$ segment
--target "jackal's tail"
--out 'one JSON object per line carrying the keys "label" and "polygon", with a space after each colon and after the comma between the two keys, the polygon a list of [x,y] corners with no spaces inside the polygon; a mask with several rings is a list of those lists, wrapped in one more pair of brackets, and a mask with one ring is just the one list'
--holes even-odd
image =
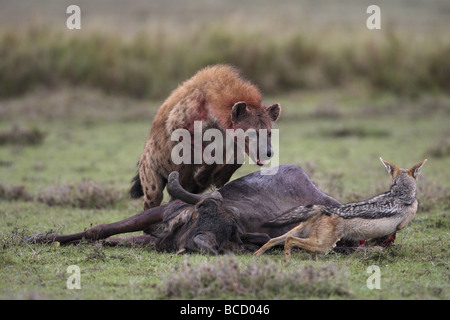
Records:
{"label": "jackal's tail", "polygon": [[290,209],[279,216],[262,224],[262,227],[278,227],[301,222],[305,221],[309,219],[318,214],[324,213],[322,211],[323,206],[317,205],[308,205],[306,206],[301,206]]}

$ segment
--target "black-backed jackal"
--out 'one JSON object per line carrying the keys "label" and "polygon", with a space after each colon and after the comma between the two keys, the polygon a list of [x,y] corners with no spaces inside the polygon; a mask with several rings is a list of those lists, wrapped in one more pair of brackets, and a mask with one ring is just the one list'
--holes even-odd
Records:
{"label": "black-backed jackal", "polygon": [[376,238],[392,234],[406,227],[417,212],[418,202],[416,198],[416,179],[426,159],[407,170],[398,167],[380,158],[387,169],[392,178],[392,184],[389,191],[364,201],[346,204],[341,206],[313,205],[297,207],[289,210],[278,217],[263,224],[264,227],[275,227],[300,222],[300,224],[283,235],[270,240],[253,254],[257,257],[273,246],[284,244],[284,252],[286,258],[290,256],[291,248],[298,247],[311,252],[324,253],[341,238],[358,240]]}

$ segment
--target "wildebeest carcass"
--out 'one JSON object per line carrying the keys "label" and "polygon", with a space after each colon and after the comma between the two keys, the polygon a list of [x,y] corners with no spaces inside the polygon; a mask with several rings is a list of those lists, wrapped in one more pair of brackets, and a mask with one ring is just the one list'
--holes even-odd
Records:
{"label": "wildebeest carcass", "polygon": [[[216,191],[205,194],[194,194],[187,191],[179,184],[177,172],[171,172],[168,181],[168,191],[174,200],[164,205],[146,210],[129,218],[115,223],[98,225],[83,232],[65,235],[57,234],[40,234],[29,236],[30,240],[42,242],[49,241],[57,241],[61,243],[77,242],[83,239],[90,240],[100,240],[113,244],[124,242],[147,243],[153,245],[156,250],[174,252],[191,252],[200,251],[214,254],[245,249],[253,250],[267,242],[270,238],[279,236],[291,229],[292,225],[275,228],[261,227],[262,223],[276,217],[289,209],[302,205],[322,204],[327,205],[341,205],[338,201],[320,191],[310,180],[300,167],[293,165],[280,165],[275,175],[265,175],[260,171],[249,174],[233,181]],[[144,235],[123,238],[109,237],[116,234],[140,231],[144,231]]]}

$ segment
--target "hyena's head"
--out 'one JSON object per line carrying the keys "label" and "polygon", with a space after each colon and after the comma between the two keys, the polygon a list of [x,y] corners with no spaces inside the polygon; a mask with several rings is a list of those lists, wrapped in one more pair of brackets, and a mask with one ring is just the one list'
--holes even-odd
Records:
{"label": "hyena's head", "polygon": [[251,106],[242,101],[234,104],[231,114],[232,128],[237,132],[245,133],[245,151],[256,164],[260,166],[264,165],[264,161],[270,159],[274,154],[271,141],[272,131],[272,124],[278,120],[281,112],[281,108],[279,104],[275,104],[268,106]]}

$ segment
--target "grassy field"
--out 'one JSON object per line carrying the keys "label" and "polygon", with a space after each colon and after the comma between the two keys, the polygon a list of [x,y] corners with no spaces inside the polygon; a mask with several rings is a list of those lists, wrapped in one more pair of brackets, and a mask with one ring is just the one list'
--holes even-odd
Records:
{"label": "grassy field", "polygon": [[[82,231],[92,224],[112,222],[140,211],[140,201],[130,201],[126,193],[148,130],[150,115],[157,109],[158,103],[117,98],[115,103],[127,105],[127,112],[117,111],[112,119],[102,120],[92,115],[91,108],[110,108],[108,99],[100,93],[78,89],[76,93],[87,98],[85,106],[77,106],[77,117],[71,117],[54,105],[50,120],[45,114],[24,113],[19,125],[44,132],[42,142],[36,145],[10,143],[0,146],[1,171],[2,177],[0,188],[1,242],[1,284],[0,293],[2,298],[88,299],[133,298],[275,298],[346,298],[364,299],[427,298],[448,299],[449,215],[449,163],[448,136],[449,98],[443,97],[402,102],[392,97],[378,97],[374,103],[372,97],[349,99],[346,94],[332,93],[326,105],[322,104],[323,92],[302,93],[303,109],[298,109],[295,95],[266,98],[271,101],[281,101],[285,112],[277,126],[280,131],[280,163],[293,163],[302,166],[322,189],[343,202],[367,198],[390,187],[389,177],[378,159],[380,155],[406,168],[426,157],[428,162],[418,183],[421,206],[417,217],[408,228],[400,232],[394,247],[386,249],[369,248],[350,255],[333,254],[314,256],[301,252],[294,253],[292,261],[285,263],[281,251],[275,251],[259,259],[246,254],[229,257],[211,257],[199,255],[181,256],[165,253],[157,253],[146,247],[124,247],[114,248],[90,244],[71,246],[32,245],[21,241],[25,235],[53,230],[63,233]],[[82,290],[68,290],[66,268],[74,264],[80,267],[82,274]],[[374,264],[381,267],[381,290],[370,290],[366,288],[367,267]],[[26,108],[30,99],[37,99],[38,94],[4,102],[1,106],[6,118],[20,107]],[[55,101],[71,101],[72,90],[44,94],[39,103],[51,107]],[[10,121],[1,121],[0,132],[12,133]],[[255,170],[254,166],[246,165],[236,173],[236,177]],[[237,288],[220,282],[234,276]],[[149,118],[142,120],[143,109],[149,111]],[[235,265],[237,269],[230,275],[229,265]],[[430,113],[430,105],[440,106]]]}
{"label": "grassy field", "polygon": [[[317,6],[301,1],[271,2],[247,2],[238,9],[232,3],[198,1],[184,8],[178,3],[137,1],[133,7],[109,6],[80,1],[86,13],[81,34],[59,29],[61,22],[65,28],[65,2],[46,0],[39,6],[32,1],[1,1],[0,59],[0,299],[382,299],[450,299],[450,273],[448,264],[450,253],[450,100],[447,28],[448,3],[436,0],[431,7],[424,1],[408,7],[404,1],[381,5],[386,24],[374,41],[365,27],[367,2],[347,1],[339,8],[331,1],[319,1]],[[276,127],[280,132],[279,162],[300,165],[321,189],[342,202],[366,199],[390,188],[390,179],[378,157],[407,168],[428,157],[418,182],[419,213],[409,226],[398,234],[395,244],[388,248],[368,247],[349,255],[331,253],[316,256],[297,250],[286,263],[281,250],[274,250],[259,258],[246,254],[215,257],[196,254],[184,256],[157,252],[147,247],[112,247],[85,243],[69,246],[30,244],[22,241],[26,235],[53,230],[62,233],[78,232],[97,224],[117,221],[141,211],[141,201],[131,201],[127,193],[152,120],[165,95],[180,81],[205,64],[217,62],[235,63],[263,89],[266,103],[279,102],[284,110]],[[81,272],[81,290],[69,290],[66,284],[69,265],[77,265]],[[381,290],[367,288],[368,266],[380,267]],[[232,179],[257,170],[256,166],[244,165]],[[416,18],[410,30],[411,17]]]}

